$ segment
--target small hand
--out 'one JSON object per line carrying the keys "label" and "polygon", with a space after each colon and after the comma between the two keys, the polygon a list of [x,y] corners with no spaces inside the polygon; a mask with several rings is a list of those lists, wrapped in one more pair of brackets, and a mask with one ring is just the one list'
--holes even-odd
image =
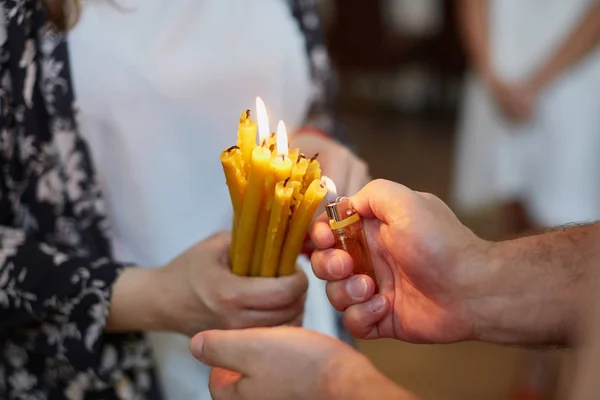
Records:
{"label": "small hand", "polygon": [[365,357],[344,343],[330,337],[300,328],[279,327],[277,328],[258,328],[235,331],[210,331],[198,334],[190,342],[191,352],[198,360],[214,368],[211,373],[209,387],[212,397],[217,400],[250,399],[268,400],[273,399],[300,400],[340,399],[353,400],[377,398],[394,400],[409,399],[409,395],[396,386],[373,367]]}
{"label": "small hand", "polygon": [[341,195],[348,195],[356,193],[361,188],[370,180],[368,168],[366,163],[347,148],[334,141],[334,140],[322,137],[315,134],[302,134],[301,132],[292,139],[292,147],[298,147],[308,158],[318,152],[323,174],[328,176],[336,183],[338,191]]}

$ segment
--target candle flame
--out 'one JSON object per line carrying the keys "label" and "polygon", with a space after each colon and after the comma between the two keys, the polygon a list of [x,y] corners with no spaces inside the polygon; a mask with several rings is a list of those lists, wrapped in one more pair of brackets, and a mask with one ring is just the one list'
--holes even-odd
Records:
{"label": "candle flame", "polygon": [[261,98],[257,96],[256,100],[256,104],[257,118],[259,141],[259,145],[262,145],[263,142],[268,139],[270,132],[269,121],[267,112],[265,104]]}
{"label": "candle flame", "polygon": [[325,176],[321,177],[321,181],[325,186],[327,189],[326,200],[329,204],[330,203],[335,201],[337,197],[337,189],[335,184],[329,177]]}
{"label": "candle flame", "polygon": [[288,156],[288,137],[286,128],[284,122],[280,120],[278,124],[277,131],[277,154],[282,155]]}

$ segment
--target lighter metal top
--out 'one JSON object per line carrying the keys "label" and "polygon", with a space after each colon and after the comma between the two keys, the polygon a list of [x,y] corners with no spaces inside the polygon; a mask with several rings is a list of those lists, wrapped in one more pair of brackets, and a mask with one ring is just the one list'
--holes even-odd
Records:
{"label": "lighter metal top", "polygon": [[339,197],[334,201],[326,204],[325,208],[329,219],[337,222],[341,221],[357,213],[356,212],[351,203],[349,198],[345,197]]}

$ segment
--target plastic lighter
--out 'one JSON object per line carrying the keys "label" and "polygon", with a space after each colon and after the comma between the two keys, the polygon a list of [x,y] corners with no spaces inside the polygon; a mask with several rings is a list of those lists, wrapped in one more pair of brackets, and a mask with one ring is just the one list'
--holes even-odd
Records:
{"label": "plastic lighter", "polygon": [[323,182],[328,188],[327,202],[325,206],[326,213],[329,219],[329,224],[335,238],[335,247],[344,250],[352,257],[354,265],[354,273],[368,275],[376,282],[373,266],[368,245],[361,218],[357,210],[353,207],[349,198],[345,197],[338,197],[334,183],[328,177],[323,177]]}

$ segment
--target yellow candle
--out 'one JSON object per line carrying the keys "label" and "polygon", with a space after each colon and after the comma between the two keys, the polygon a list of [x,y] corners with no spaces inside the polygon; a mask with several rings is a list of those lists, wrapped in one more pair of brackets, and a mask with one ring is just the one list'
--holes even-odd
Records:
{"label": "yellow candle", "polygon": [[317,154],[311,158],[306,172],[304,176],[302,193],[304,193],[312,183],[315,180],[320,180],[321,176],[321,172],[320,165],[319,161],[317,160],[318,154]]}
{"label": "yellow candle", "polygon": [[263,197],[264,191],[265,181],[268,174],[271,154],[267,148],[261,146],[255,148],[252,153],[249,175],[240,215],[236,236],[235,249],[233,259],[233,273],[242,276],[247,276],[250,272],[253,253],[257,221]]}
{"label": "yellow candle", "polygon": [[297,160],[300,154],[300,152],[299,148],[294,148],[289,150],[289,156],[293,161]]}
{"label": "yellow candle", "polygon": [[[272,182],[273,188],[279,181],[284,181],[290,177],[292,168],[292,162],[287,156],[283,155],[279,155],[271,161],[269,168],[270,176],[273,177],[274,182]],[[268,205],[272,204],[273,198],[273,189],[269,190],[267,195]]]}
{"label": "yellow candle", "polygon": [[277,134],[274,132],[272,132],[269,136],[267,140],[267,143],[268,147],[274,146],[272,147],[275,148],[276,148],[277,138]]}
{"label": "yellow candle", "polygon": [[222,152],[220,157],[223,167],[226,179],[226,183],[228,187],[234,211],[234,213],[239,213],[241,209],[243,194],[247,181],[243,173],[242,163],[243,165],[242,157],[242,153],[239,147],[233,146]]}
{"label": "yellow candle", "polygon": [[250,119],[250,110],[247,110],[240,115],[240,122],[238,126],[238,136],[237,145],[241,150],[242,155],[244,172],[247,173],[251,162],[252,152],[256,145],[257,124]]}
{"label": "yellow candle", "polygon": [[226,179],[227,186],[228,186],[233,208],[232,235],[232,243],[230,249],[230,258],[232,262],[234,254],[233,250],[235,247],[237,227],[241,211],[243,196],[247,182],[243,172],[243,164],[241,151],[237,146],[233,146],[222,152],[220,159],[222,163]]}
{"label": "yellow candle", "polygon": [[309,164],[309,160],[306,159],[303,155],[299,155],[296,160],[292,168],[291,179],[294,182],[298,184],[294,186],[294,192],[293,196],[292,205],[294,207],[301,201],[302,195],[304,176],[306,173]]}
{"label": "yellow candle", "polygon": [[270,162],[269,171],[265,184],[265,194],[263,203],[259,212],[254,254],[252,261],[252,267],[251,272],[252,276],[256,276],[260,275],[263,250],[265,245],[267,230],[269,222],[269,218],[274,199],[274,190],[278,182],[284,181],[290,177],[292,166],[291,160],[286,156],[278,156]]}
{"label": "yellow candle", "polygon": [[306,191],[302,200],[295,211],[290,222],[288,232],[283,245],[279,266],[279,276],[284,276],[293,274],[295,270],[296,262],[298,256],[301,250],[304,240],[316,211],[327,192],[327,190],[320,180],[315,180],[310,185]]}
{"label": "yellow candle", "polygon": [[303,194],[301,192],[302,187],[302,183],[295,181],[290,183],[288,186],[292,186],[294,190],[292,197],[291,207],[292,213],[296,210],[298,206],[301,202],[303,198]]}
{"label": "yellow candle", "polygon": [[271,210],[262,260],[261,267],[260,276],[265,277],[272,277],[276,276],[278,269],[279,258],[281,251],[281,246],[283,242],[291,211],[290,208],[293,192],[293,188],[287,184],[288,180],[277,183],[275,188],[273,206]]}
{"label": "yellow candle", "polygon": [[285,155],[287,152],[287,133],[282,122],[278,124],[277,137],[277,142],[285,146],[284,148],[278,145],[278,149],[282,154],[277,156],[270,162],[268,175],[265,184],[265,192],[264,201],[259,212],[254,252],[252,261],[251,276],[259,276],[261,272],[261,266],[269,221],[274,195],[274,191],[276,184],[289,178],[292,170],[292,161]]}
{"label": "yellow candle", "polygon": [[260,212],[258,219],[255,244],[254,242],[255,249],[253,254],[251,270],[251,276],[260,276],[261,270],[262,257],[264,253],[264,248],[266,240],[268,226],[269,220],[269,214],[266,210],[266,206],[262,206]]}
{"label": "yellow candle", "polygon": [[292,172],[291,179],[298,182],[302,183],[305,174],[306,174],[310,161],[305,158],[301,155],[294,160],[294,164],[292,168]]}
{"label": "yellow candle", "polygon": [[302,188],[302,184],[299,182],[292,182],[291,185],[294,189],[294,191],[292,199],[292,206],[294,210],[296,209],[297,205],[301,202],[303,198],[303,194],[301,192]]}

